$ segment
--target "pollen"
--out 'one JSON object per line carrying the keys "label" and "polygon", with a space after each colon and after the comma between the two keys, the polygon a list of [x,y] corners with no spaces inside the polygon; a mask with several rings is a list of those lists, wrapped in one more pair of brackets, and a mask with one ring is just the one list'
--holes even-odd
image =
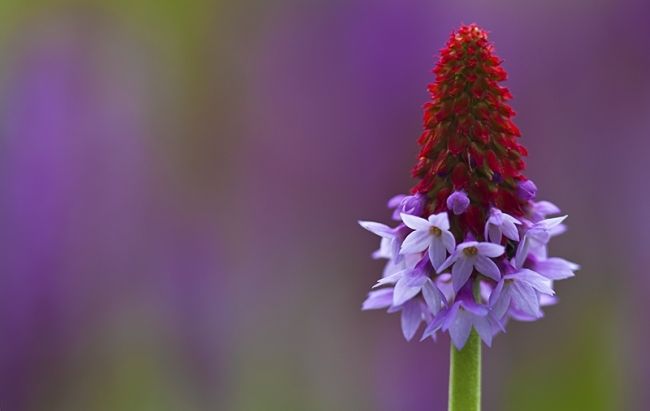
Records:
{"label": "pollen", "polygon": [[478,250],[476,247],[472,246],[464,249],[463,248],[463,252],[466,256],[470,257],[475,256],[478,254]]}

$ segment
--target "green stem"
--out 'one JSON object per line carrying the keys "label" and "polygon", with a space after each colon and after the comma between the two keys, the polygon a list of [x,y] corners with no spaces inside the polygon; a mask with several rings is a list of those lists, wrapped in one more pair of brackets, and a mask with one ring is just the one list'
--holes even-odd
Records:
{"label": "green stem", "polygon": [[[468,340],[462,350],[457,350],[453,344],[451,344],[450,361],[449,387],[449,396],[448,411],[480,411],[481,405],[481,340],[475,329],[472,329]],[[474,286],[474,290],[475,298],[478,293],[478,287]]]}

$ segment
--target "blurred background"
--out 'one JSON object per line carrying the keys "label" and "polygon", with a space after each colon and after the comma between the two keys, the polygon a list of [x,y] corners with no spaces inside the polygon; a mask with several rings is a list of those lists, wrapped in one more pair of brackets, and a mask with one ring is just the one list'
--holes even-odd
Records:
{"label": "blurred background", "polygon": [[552,243],[553,252],[583,265],[577,277],[557,285],[561,303],[546,310],[546,319],[535,324],[513,323],[484,354],[484,406],[486,410],[650,410],[650,321],[647,295],[650,291],[650,195],[647,164],[650,153],[650,4],[645,0],[546,1],[314,0],[175,1],[165,0],[64,1],[0,1],[0,410],[5,411],[415,411],[446,410],[449,340],[406,343],[401,336],[398,316],[360,310],[361,301],[380,274],[381,264],[369,258],[378,240],[355,224],[358,218],[389,222],[386,199],[411,188],[410,169],[416,157],[422,106],[438,51],[458,24],[475,22],[488,30],[510,78],[506,83],[515,96],[512,103],[530,155],[527,175],[538,184],[540,198],[551,200],[569,214],[569,233]]}

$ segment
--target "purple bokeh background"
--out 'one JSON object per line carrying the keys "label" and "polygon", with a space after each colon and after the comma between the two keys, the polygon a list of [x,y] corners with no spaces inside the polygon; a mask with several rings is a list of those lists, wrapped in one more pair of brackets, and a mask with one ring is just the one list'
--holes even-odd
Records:
{"label": "purple bokeh background", "polygon": [[650,152],[650,4],[642,0],[551,2],[309,1],[216,3],[137,0],[108,6],[97,3],[7,8],[0,40],[0,280],[0,408],[10,410],[325,410],[445,410],[449,341],[407,343],[401,337],[398,317],[360,310],[361,301],[382,270],[370,257],[377,240],[355,225],[358,218],[388,222],[387,198],[409,189],[421,126],[421,109],[437,53],[458,24],[475,22],[487,29],[508,73],[517,123],[529,152],[527,175],[537,183],[540,197],[557,203],[569,216],[569,232],[554,243],[554,253],[581,263],[579,276],[558,286],[560,301],[541,322],[512,324],[484,354],[484,407],[488,410],[644,410],[650,407],[650,367],[647,295],[650,291],[649,224],[646,161]]}

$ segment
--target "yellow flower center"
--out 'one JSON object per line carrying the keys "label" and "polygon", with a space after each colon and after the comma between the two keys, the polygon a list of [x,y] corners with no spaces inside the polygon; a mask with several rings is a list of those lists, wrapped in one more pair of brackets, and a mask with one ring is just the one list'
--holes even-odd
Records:
{"label": "yellow flower center", "polygon": [[463,248],[463,252],[467,257],[475,256],[478,254],[478,250],[476,247],[472,246],[473,247],[468,247],[464,249]]}
{"label": "yellow flower center", "polygon": [[429,232],[433,235],[437,237],[441,236],[442,231],[437,227],[433,226],[429,229]]}

